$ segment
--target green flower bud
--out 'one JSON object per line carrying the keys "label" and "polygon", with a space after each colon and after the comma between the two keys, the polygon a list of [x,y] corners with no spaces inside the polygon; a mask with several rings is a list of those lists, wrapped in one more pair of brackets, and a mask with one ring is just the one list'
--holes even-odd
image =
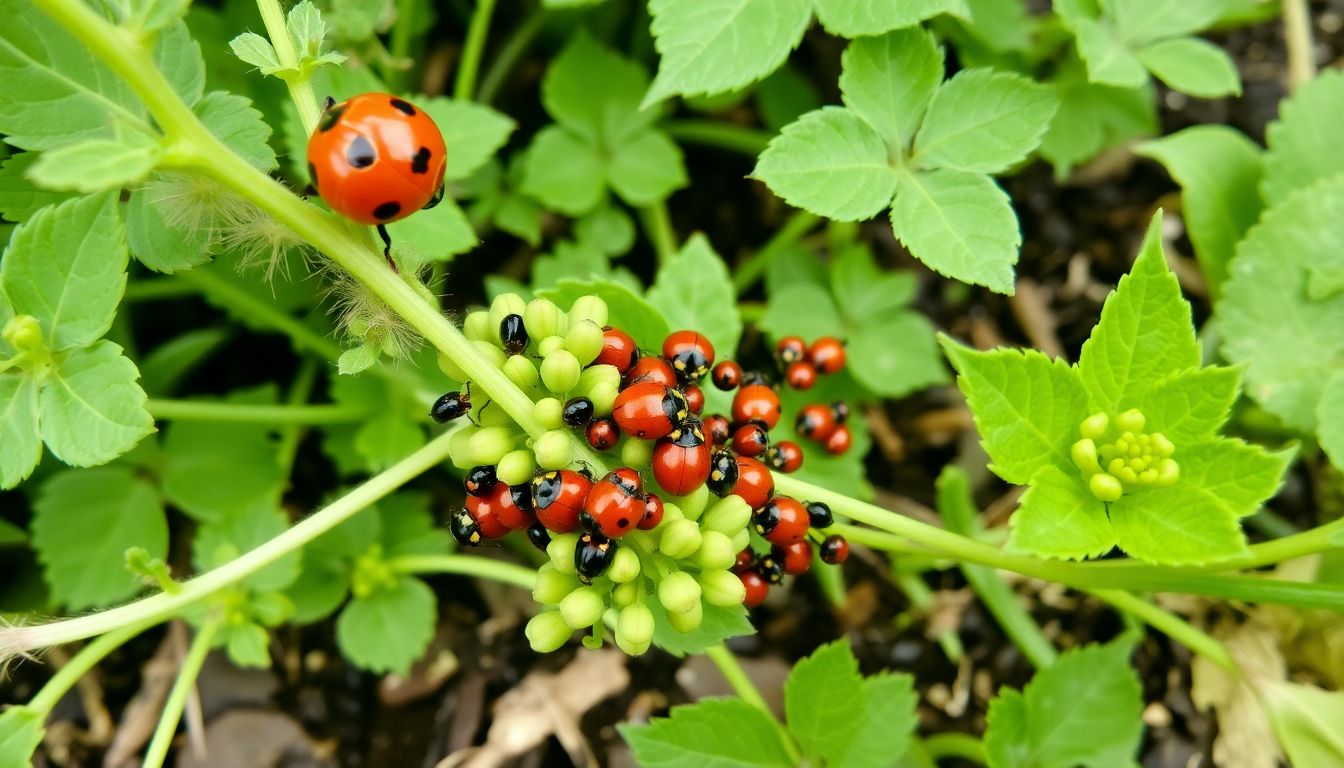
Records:
{"label": "green flower bud", "polygon": [[40,321],[31,315],[21,314],[15,316],[8,321],[3,330],[3,337],[18,353],[30,353],[43,347],[42,333]]}
{"label": "green flower bud", "polygon": [[500,405],[487,406],[493,402],[488,398],[482,398],[473,402],[473,410],[480,425],[484,427],[507,427],[512,433],[522,431]]}
{"label": "green flower bud", "polygon": [[589,627],[601,620],[605,607],[604,599],[606,591],[594,586],[586,586],[572,591],[559,601],[558,608],[565,622],[571,629],[579,629]]}
{"label": "green flower bud", "polygon": [[692,575],[683,571],[675,571],[664,576],[658,587],[658,594],[659,600],[669,614],[685,613],[698,606],[701,596],[701,587]]}
{"label": "green flower bud", "polygon": [[681,508],[677,504],[664,500],[664,515],[659,527],[657,530],[661,531],[663,526],[680,520],[687,519]]}
{"label": "green flower bud", "polygon": [[707,485],[703,484],[698,488],[687,495],[678,497],[670,496],[665,498],[665,504],[671,503],[681,508],[687,518],[695,520],[700,519],[710,500],[710,492]]}
{"label": "green flower bud", "polygon": [[463,458],[469,462],[468,466],[474,466],[490,464],[497,464],[503,456],[514,448],[514,432],[510,429],[498,426],[481,427],[473,434],[468,445]]}
{"label": "green flower bud", "polygon": [[538,400],[534,405],[534,417],[543,428],[550,430],[563,428],[563,403],[557,398],[548,397]]}
{"label": "green flower bud", "polygon": [[566,623],[558,610],[547,610],[538,614],[528,621],[525,629],[525,633],[533,650],[539,653],[549,653],[563,646],[572,634],[572,630]]}
{"label": "green flower bud", "polygon": [[651,610],[642,603],[634,603],[623,608],[619,615],[615,634],[617,646],[630,655],[641,655],[650,648],[654,630],[654,620]]}
{"label": "green flower bud", "polygon": [[552,535],[552,539],[547,546],[546,553],[552,565],[561,572],[572,574],[576,573],[574,562],[575,549],[580,538],[578,533],[567,533],[569,534]]}
{"label": "green flower bud", "polygon": [[453,465],[459,469],[465,470],[477,465],[470,461],[469,453],[471,441],[480,428],[474,425],[468,425],[455,431],[449,439],[449,455]]}
{"label": "green flower bud", "polygon": [[1146,422],[1146,419],[1143,413],[1136,409],[1130,409],[1116,417],[1116,424],[1117,428],[1124,432],[1137,433],[1142,432]]}
{"label": "green flower bud", "polygon": [[1121,482],[1111,474],[1101,473],[1092,476],[1088,482],[1090,492],[1098,499],[1104,502],[1114,502],[1119,500],[1124,492]]}
{"label": "green flower bud", "polygon": [[561,312],[558,307],[548,299],[539,298],[533,300],[527,304],[523,312],[524,324],[531,339],[541,339],[559,334]]}
{"label": "green flower bud", "polygon": [[525,449],[516,449],[504,455],[497,464],[496,475],[498,480],[510,486],[517,486],[530,482],[536,471],[536,465],[534,461],[532,452]]}
{"label": "green flower bud", "polygon": [[747,548],[750,544],[751,532],[749,528],[744,528],[731,536],[734,551],[739,552]]}
{"label": "green flower bud", "polygon": [[705,512],[701,525],[706,530],[718,531],[730,537],[747,526],[750,522],[752,511],[748,503],[736,495],[729,495],[718,501]]}
{"label": "green flower bud", "polygon": [[634,581],[640,575],[641,567],[638,555],[628,547],[621,547],[616,552],[606,574],[612,581],[618,584],[622,584]]}
{"label": "green flower bud", "polygon": [[712,606],[727,607],[741,605],[745,597],[745,586],[738,576],[725,569],[703,570],[699,576],[698,581],[701,586],[704,601]]}
{"label": "green flower bud", "polygon": [[1098,440],[1105,434],[1109,424],[1109,418],[1106,413],[1099,412],[1085,419],[1080,425],[1079,430],[1082,437],[1087,439]]}
{"label": "green flower bud", "polygon": [[627,436],[621,440],[620,449],[620,457],[623,465],[638,468],[648,466],[652,458],[653,442],[641,440]]}
{"label": "green flower bud", "polygon": [[537,392],[541,382],[539,372],[535,363],[524,355],[514,355],[508,357],[502,368],[507,377],[517,386],[527,392]]}
{"label": "green flower bud", "polygon": [[703,605],[697,600],[686,613],[668,613],[668,623],[677,631],[685,633],[694,631],[700,627],[703,621]]}
{"label": "green flower bud", "polygon": [[587,396],[593,404],[595,416],[605,416],[611,413],[616,399],[619,393],[617,387],[601,381],[590,390]]}
{"label": "green flower bud", "polygon": [[562,336],[556,335],[542,338],[537,344],[537,351],[543,358],[563,348],[564,340]]}
{"label": "green flower bud", "polygon": [[503,349],[498,346],[498,342],[478,341],[473,341],[472,343],[475,350],[483,356],[488,361],[491,366],[498,368],[502,368],[507,358]]}
{"label": "green flower bud", "polygon": [[1085,438],[1073,443],[1071,450],[1071,454],[1074,464],[1087,476],[1101,471],[1095,443],[1090,439]]}
{"label": "green flower bud", "polygon": [[612,602],[615,607],[622,608],[634,604],[638,599],[640,595],[640,583],[637,579],[626,583],[617,584],[612,591]]}
{"label": "green flower bud", "polygon": [[594,295],[579,296],[567,314],[571,324],[586,320],[592,322],[601,328],[608,324],[608,307],[605,301],[599,297]]}
{"label": "green flower bud", "polygon": [[466,380],[466,374],[451,357],[440,351],[437,356],[438,366],[445,376],[455,381],[460,382]]}
{"label": "green flower bud", "polygon": [[559,395],[567,393],[577,384],[581,370],[580,362],[571,352],[565,349],[560,349],[546,355],[541,365],[541,378],[547,389],[553,393]]}
{"label": "green flower bud", "polygon": [[702,540],[701,528],[693,521],[683,519],[670,524],[665,521],[658,527],[661,532],[659,543],[659,550],[664,554],[675,559],[688,557],[700,547]]}
{"label": "green flower bud", "polygon": [[582,585],[575,575],[559,572],[552,563],[546,563],[538,568],[537,574],[532,593],[533,600],[542,604],[556,604],[568,594]]}
{"label": "green flower bud", "polygon": [[599,325],[587,320],[572,322],[565,336],[565,348],[573,354],[582,366],[592,362],[602,350],[604,343],[604,333]]}
{"label": "green flower bud", "polygon": [[526,303],[518,294],[506,293],[495,297],[489,309],[489,318],[490,326],[493,331],[491,339],[496,343],[501,343],[499,336],[499,328],[505,317],[512,314],[523,315],[526,310]]}
{"label": "green flower bud", "polygon": [[734,547],[730,536],[714,530],[702,530],[702,543],[693,556],[693,563],[704,569],[728,569],[734,564],[737,551]]}
{"label": "green flower bud", "polygon": [[1154,433],[1150,436],[1152,446],[1154,451],[1158,457],[1164,458],[1172,456],[1176,449],[1174,444],[1161,433]]}
{"label": "green flower bud", "polygon": [[614,387],[619,388],[621,381],[621,375],[616,367],[608,364],[603,364],[585,367],[580,376],[579,382],[576,388],[579,394],[586,396],[599,383],[605,383]]}
{"label": "green flower bud", "polygon": [[468,313],[463,324],[463,333],[469,340],[487,342],[497,345],[500,343],[498,331],[499,326],[497,322],[492,325],[490,319],[489,312],[484,310],[479,310]]}
{"label": "green flower bud", "polygon": [[574,443],[570,435],[565,430],[549,430],[536,440],[532,445],[538,467],[548,470],[564,469],[573,461]]}
{"label": "green flower bud", "polygon": [[1158,485],[1163,486],[1170,486],[1177,482],[1179,478],[1180,472],[1178,463],[1174,460],[1169,458],[1163,458],[1157,463],[1156,470],[1157,476],[1154,482]]}

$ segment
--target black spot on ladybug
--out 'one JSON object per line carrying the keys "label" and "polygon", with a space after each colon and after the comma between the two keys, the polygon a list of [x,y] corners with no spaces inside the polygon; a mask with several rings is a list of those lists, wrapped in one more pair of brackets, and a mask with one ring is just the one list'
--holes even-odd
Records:
{"label": "black spot on ladybug", "polygon": [[404,114],[408,116],[416,116],[416,110],[413,105],[403,100],[396,98],[392,98],[390,101],[391,106]]}
{"label": "black spot on ladybug", "polygon": [[400,204],[396,202],[387,202],[377,206],[373,211],[373,215],[377,218],[383,220],[390,219],[395,216],[400,212],[401,208]]}
{"label": "black spot on ladybug", "polygon": [[346,150],[346,160],[353,168],[365,168],[371,166],[377,159],[376,150],[370,141],[362,135],[355,137]]}
{"label": "black spot on ladybug", "polygon": [[621,518],[617,521],[618,523],[618,527],[622,529],[628,527],[630,521],[626,518]]}
{"label": "black spot on ladybug", "polygon": [[308,165],[308,170],[311,184],[314,190],[317,191],[317,173],[314,164],[310,162]]}
{"label": "black spot on ladybug", "polygon": [[427,172],[429,167],[429,160],[431,159],[432,153],[427,147],[421,146],[413,158],[411,166],[413,173],[419,174],[423,174]]}
{"label": "black spot on ladybug", "polygon": [[327,108],[322,114],[318,128],[320,132],[327,132],[339,122],[345,110],[345,103]]}

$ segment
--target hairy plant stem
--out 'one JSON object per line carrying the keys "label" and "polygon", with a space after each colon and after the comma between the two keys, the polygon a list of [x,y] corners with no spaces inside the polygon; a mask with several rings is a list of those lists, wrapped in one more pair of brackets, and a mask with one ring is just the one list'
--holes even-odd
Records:
{"label": "hairy plant stem", "polygon": [[667,121],[659,126],[672,137],[682,142],[699,144],[736,152],[755,157],[763,152],[771,139],[771,135],[760,130],[738,126],[727,122],[704,120]]}
{"label": "hairy plant stem", "polygon": [[799,749],[785,728],[776,719],[762,695],[732,652],[722,643],[705,648],[704,653],[717,667],[728,683],[742,700],[766,713],[778,725],[782,743],[789,755],[793,764],[801,764]]}
{"label": "hairy plant stem", "polygon": [[91,641],[77,653],[48,680],[34,697],[28,702],[27,707],[45,715],[50,712],[59,700],[74,687],[76,683],[106,656],[152,625],[146,622],[119,627]]}
{"label": "hairy plant stem", "polygon": [[198,629],[176,678],[145,754],[143,768],[157,768],[163,765],[180,720],[215,636],[221,625],[221,617],[212,613]]}
{"label": "hairy plant stem", "polygon": [[1290,92],[1315,77],[1314,47],[1310,13],[1307,0],[1282,0],[1281,6],[1285,41],[1288,57],[1289,88]]}
{"label": "hairy plant stem", "polygon": [[739,296],[746,292],[762,277],[769,262],[780,250],[794,244],[821,221],[819,217],[806,211],[797,210],[789,218],[764,245],[749,257],[738,264],[733,275],[734,286]]}
{"label": "hairy plant stem", "polygon": [[461,100],[471,100],[475,91],[477,76],[486,40],[488,35],[496,0],[478,0],[469,25],[461,59],[458,68],[454,88],[454,98]]}
{"label": "hairy plant stem", "polygon": [[320,425],[352,423],[370,417],[370,411],[363,406],[349,405],[310,405],[278,404],[272,405],[164,399],[150,399],[145,406],[156,419],[237,423]]}

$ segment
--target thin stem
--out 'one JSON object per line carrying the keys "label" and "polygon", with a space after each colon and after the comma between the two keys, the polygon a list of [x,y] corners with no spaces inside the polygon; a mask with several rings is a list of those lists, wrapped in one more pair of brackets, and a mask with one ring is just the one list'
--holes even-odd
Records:
{"label": "thin stem", "polygon": [[748,258],[738,264],[733,277],[734,286],[739,296],[746,292],[762,277],[769,262],[780,250],[792,245],[816,226],[820,219],[816,215],[800,210],[794,212],[769,241]]}
{"label": "thin stem", "polygon": [[494,57],[481,82],[478,94],[478,101],[489,104],[494,101],[507,76],[523,53],[543,27],[547,18],[547,14],[544,8],[535,11],[516,29]]}
{"label": "thin stem", "polygon": [[388,60],[383,69],[384,80],[395,89],[405,85],[406,71],[399,65],[409,59],[413,13],[417,6],[415,0],[396,0],[396,16],[391,33],[391,45]]}
{"label": "thin stem", "polygon": [[224,565],[201,574],[181,584],[181,589],[174,593],[159,593],[116,608],[75,618],[43,624],[0,628],[0,660],[16,654],[96,636],[130,625],[157,623],[171,617],[183,608],[227,588],[303,546],[399,488],[422,473],[441,464],[449,455],[450,429],[388,469],[361,484],[342,497],[273,538]]}
{"label": "thin stem", "polygon": [[481,557],[452,554],[439,555],[411,555],[395,558],[388,563],[394,571],[401,573],[432,573],[455,574],[487,579],[530,590],[534,587],[537,573],[534,569],[508,562]]}
{"label": "thin stem", "polygon": [[189,696],[195,687],[196,681],[221,623],[220,617],[212,614],[198,630],[184,659],[145,754],[143,768],[157,768],[163,765]]}
{"label": "thin stem", "polygon": [[44,714],[49,713],[59,700],[85,675],[104,658],[109,654],[152,625],[144,622],[120,627],[93,640],[77,653],[49,679],[27,705],[31,709]]}
{"label": "thin stem", "polygon": [[[919,575],[898,565],[892,569],[897,586],[904,592],[911,603],[920,613],[927,614],[932,601],[932,592]],[[952,662],[959,663],[965,651],[963,643],[954,628],[949,627],[938,635],[937,640],[945,655]]]}
{"label": "thin stem", "polygon": [[758,130],[739,126],[724,122],[704,120],[665,121],[660,127],[673,138],[682,142],[699,144],[741,153],[755,158],[764,151],[772,137],[768,133]]}
{"label": "thin stem", "polygon": [[454,97],[459,100],[471,100],[475,89],[477,76],[481,59],[488,34],[496,0],[478,0],[478,4],[472,16],[457,73],[454,90]]}
{"label": "thin stem", "polygon": [[1315,75],[1314,46],[1310,15],[1306,0],[1282,0],[1281,4],[1285,39],[1288,54],[1289,90],[1293,91],[1299,86],[1311,80]]}
{"label": "thin stem", "polygon": [[1096,597],[1118,609],[1139,619],[1192,650],[1235,674],[1240,674],[1224,645],[1216,639],[1173,614],[1128,592],[1120,590],[1095,589],[1088,591]]}
{"label": "thin stem", "polygon": [[[298,67],[299,58],[289,34],[284,15],[277,0],[257,0],[257,6],[280,65],[286,67]],[[311,134],[318,122],[320,115],[316,98],[309,79],[295,76],[281,77],[285,82],[297,110],[306,135]]]}
{"label": "thin stem", "polygon": [[277,404],[273,405],[165,399],[150,399],[145,406],[156,419],[238,423],[252,423],[298,425],[322,425],[352,423],[369,417],[369,412],[364,406],[344,405],[307,405]]}
{"label": "thin stem", "polygon": [[922,739],[924,749],[929,758],[935,762],[954,758],[987,764],[987,755],[982,741],[968,734],[955,732],[942,732]]}
{"label": "thin stem", "polygon": [[[311,358],[302,361],[290,390],[287,400],[288,407],[303,408],[311,395],[317,374],[317,366]],[[301,439],[304,433],[302,423],[289,423],[280,430],[280,438],[277,448],[277,455],[285,477],[290,476]]]}
{"label": "thin stem", "polygon": [[718,667],[720,672],[741,699],[764,712],[778,725],[782,743],[789,755],[793,764],[801,764],[799,751],[792,738],[776,719],[763,697],[732,652],[722,643],[705,648],[704,654]]}
{"label": "thin stem", "polygon": [[665,199],[638,209],[639,215],[648,237],[654,247],[659,266],[665,264],[675,257],[678,248],[676,236],[673,230]]}

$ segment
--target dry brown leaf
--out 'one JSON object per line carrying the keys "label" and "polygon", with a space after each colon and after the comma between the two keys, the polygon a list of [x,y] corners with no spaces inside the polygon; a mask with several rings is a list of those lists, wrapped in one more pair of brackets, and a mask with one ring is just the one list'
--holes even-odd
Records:
{"label": "dry brown leaf", "polygon": [[1213,746],[1213,763],[1224,768],[1275,768],[1280,758],[1280,750],[1258,692],[1261,687],[1285,680],[1286,666],[1278,647],[1278,639],[1273,629],[1251,618],[1240,626],[1225,622],[1212,632],[1224,644],[1242,675],[1238,678],[1203,656],[1196,656],[1192,665],[1192,700],[1201,709],[1214,709],[1219,725],[1219,732]]}
{"label": "dry brown leaf", "polygon": [[309,736],[295,720],[280,712],[253,710],[231,710],[209,723],[205,730],[206,756],[198,756],[190,749],[179,750],[177,765],[183,768],[233,768],[237,766],[252,768],[272,768],[283,765],[335,766],[333,758]]}
{"label": "dry brown leaf", "polygon": [[103,764],[104,768],[115,768],[135,764],[134,758],[146,743],[156,726],[165,701],[176,677],[179,661],[171,631],[159,645],[154,654],[142,667],[141,685],[123,711],[121,719],[111,744],[105,754]]}

